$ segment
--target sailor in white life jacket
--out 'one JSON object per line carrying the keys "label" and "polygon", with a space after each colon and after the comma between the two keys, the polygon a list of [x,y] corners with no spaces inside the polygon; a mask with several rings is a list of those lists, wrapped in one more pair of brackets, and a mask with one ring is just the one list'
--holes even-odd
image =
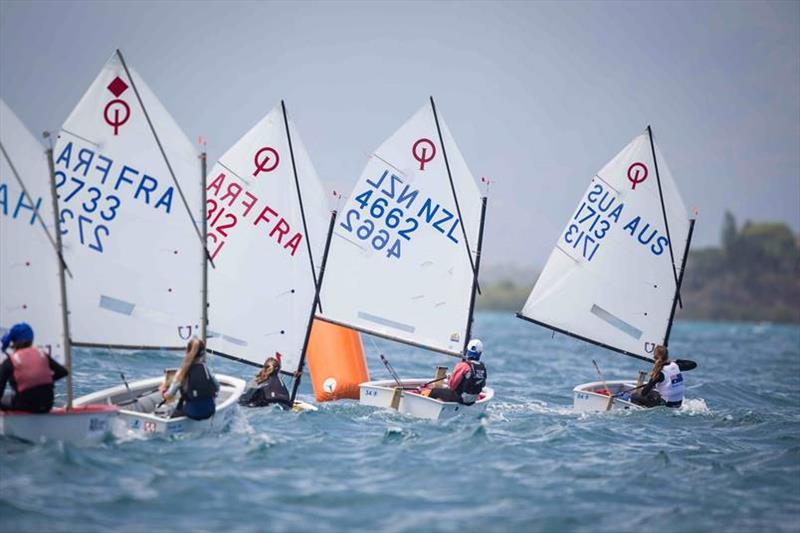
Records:
{"label": "sailor in white life jacket", "polygon": [[660,345],[655,348],[654,357],[654,366],[651,372],[649,381],[639,390],[635,390],[631,395],[631,402],[645,407],[665,406],[675,408],[680,407],[684,398],[685,385],[682,372],[692,370],[698,366],[694,361],[679,359],[672,361],[668,358],[668,351],[666,347]]}
{"label": "sailor in white life jacket", "polygon": [[[54,404],[54,382],[68,375],[68,370],[54,360],[45,352],[33,345],[34,333],[31,327],[26,323],[20,323],[12,326],[2,338],[2,351],[8,356],[0,365],[0,409],[22,411],[37,413],[48,413]],[[3,397],[7,383],[10,384],[14,392],[13,396]],[[9,355],[6,351],[9,347],[13,350]]]}

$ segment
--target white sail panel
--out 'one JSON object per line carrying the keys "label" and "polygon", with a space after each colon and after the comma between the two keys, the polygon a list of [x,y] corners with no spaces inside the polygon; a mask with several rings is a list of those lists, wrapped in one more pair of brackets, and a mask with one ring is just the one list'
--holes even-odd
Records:
{"label": "white sail panel", "polygon": [[401,341],[452,354],[460,354],[464,347],[473,278],[473,268],[480,224],[481,200],[477,185],[441,116],[439,120],[470,251],[465,243],[465,237],[449,178],[432,108],[427,104],[376,150],[369,160],[355,188],[338,215],[330,250],[321,296],[323,311],[321,318]]}
{"label": "white sail panel", "polygon": [[209,349],[259,365],[277,352],[282,355],[282,370],[292,372],[299,368],[301,353],[315,294],[315,283],[309,259],[309,242],[317,269],[326,236],[330,214],[324,191],[296,129],[289,123],[309,238],[307,243],[283,115],[280,108],[275,108],[222,156],[207,177],[208,246],[215,268],[209,270]]}
{"label": "white sail panel", "polygon": [[54,154],[65,257],[74,275],[67,283],[73,342],[106,345],[180,347],[199,327],[201,317],[203,248],[194,222],[201,220],[202,212],[200,208],[203,180],[198,152],[140,76],[131,68],[133,79],[192,213],[188,213],[148,124],[144,112],[118,55],[113,55],[62,126]]}
{"label": "white sail panel", "polygon": [[646,132],[635,139],[601,170],[595,175],[562,233],[521,313],[525,317],[543,324],[628,353],[652,359],[653,346],[664,342],[676,289],[676,273],[679,277],[691,222],[674,180],[661,153],[657,151],[658,167],[674,257],[674,271],[649,136]]}
{"label": "white sail panel", "polygon": [[[49,350],[54,358],[63,361],[64,341],[61,312],[62,304],[60,297],[58,257],[53,239],[54,214],[50,185],[50,173],[44,149],[1,98],[0,101],[0,220],[0,334],[5,333],[14,323],[27,322],[34,328],[35,343]],[[25,194],[15,175],[15,169],[29,196]]]}

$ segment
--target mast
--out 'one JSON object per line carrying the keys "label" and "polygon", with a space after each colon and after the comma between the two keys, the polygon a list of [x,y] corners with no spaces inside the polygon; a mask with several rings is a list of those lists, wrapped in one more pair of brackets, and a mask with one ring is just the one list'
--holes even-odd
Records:
{"label": "mast", "polygon": [[201,230],[203,251],[202,270],[202,303],[200,331],[200,338],[205,346],[207,337],[208,313],[208,265],[209,257],[206,245],[207,239],[207,229],[208,225],[206,213],[207,194],[206,185],[207,163],[207,154],[204,147],[203,151],[200,156],[201,168],[201,209],[202,225]]}
{"label": "mast", "polygon": [[464,338],[465,348],[471,337],[474,309],[478,284],[478,277],[482,252],[482,244],[483,240],[485,216],[487,204],[487,196],[481,198],[481,213],[476,257],[474,274],[470,300],[470,304],[467,325],[465,339]]}
{"label": "mast", "polygon": [[[68,371],[67,378],[67,403],[66,407],[68,410],[72,408],[73,398],[73,375],[72,360],[67,297],[66,291],[65,270],[65,264],[62,254],[62,245],[60,219],[58,205],[58,195],[56,191],[55,174],[52,144],[46,151],[47,158],[50,175],[50,185],[54,216],[54,230],[57,250],[57,254],[59,259],[59,286],[61,302],[63,337],[64,335],[64,351],[65,365]],[[49,133],[45,135],[49,138]]]}
{"label": "mast", "polygon": [[[671,236],[669,226],[663,195],[657,158],[656,156],[651,126],[648,124],[647,129],[656,175],[660,201],[665,225],[672,268],[677,290],[679,290],[680,284],[676,268]],[[677,301],[682,308],[682,304],[679,292],[677,294]]]}
{"label": "mast", "polygon": [[320,296],[320,292],[324,276],[325,269],[333,231],[335,225],[337,212],[334,210],[331,214],[330,220],[319,276],[315,284],[315,292],[313,304],[310,311],[298,369],[294,378],[290,401],[294,403],[300,383],[304,366],[306,355],[317,307],[319,306]]}
{"label": "mast", "polygon": [[[459,224],[461,228],[464,239],[466,250],[475,279],[477,279],[477,269],[472,257],[468,239],[456,192],[443,138],[436,108],[433,97],[430,95],[430,101],[434,117],[438,135],[446,167],[456,209],[459,219]],[[478,294],[480,290],[479,284],[476,284]]]}
{"label": "mast", "polygon": [[307,246],[312,275],[315,286],[317,285],[317,278],[314,263],[312,249],[309,236],[300,186],[293,149],[293,145],[289,127],[285,102],[281,99],[281,106],[289,149],[292,167],[301,214],[305,238]]}
{"label": "mast", "polygon": [[684,274],[688,256],[689,249],[693,233],[695,223],[695,219],[691,219],[689,230],[682,260],[681,268],[676,287],[675,294],[673,301],[664,341],[664,346],[667,348],[672,327],[677,304],[680,300],[680,290]]}

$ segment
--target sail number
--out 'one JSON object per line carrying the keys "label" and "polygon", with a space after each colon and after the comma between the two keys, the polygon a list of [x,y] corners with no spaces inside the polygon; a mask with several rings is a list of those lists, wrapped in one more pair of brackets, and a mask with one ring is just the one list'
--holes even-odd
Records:
{"label": "sail number", "polygon": [[[562,237],[565,244],[578,252],[586,261],[591,261],[596,255],[602,242],[615,225],[619,223],[626,205],[618,199],[616,193],[595,178],[592,185],[568,225]],[[641,216],[633,216],[623,227],[623,231],[630,236],[635,238],[638,243],[646,247],[649,252],[657,256],[661,255],[667,247],[669,242],[666,236],[661,234],[656,225],[643,221]]]}
{"label": "sail number", "polygon": [[[347,231],[355,234],[358,239],[368,242],[374,250],[381,251],[385,250],[388,258],[401,258],[401,239],[410,240],[412,234],[420,225],[414,217],[405,217],[404,211],[397,207],[390,208],[388,199],[381,197],[375,198],[370,205],[373,190],[367,190],[356,196],[355,201],[360,208],[348,210],[340,226]],[[385,227],[376,230],[376,221]],[[396,234],[395,238],[388,230],[393,230]],[[393,240],[392,245],[388,243]],[[362,212],[364,216],[362,221]]]}
{"label": "sail number", "polygon": [[168,215],[172,212],[173,186],[161,186],[158,179],[123,163],[117,162],[97,152],[94,148],[82,147],[72,142],[66,142],[55,160],[55,185],[59,200],[59,218],[62,235],[76,235],[80,244],[103,254],[105,241],[111,234],[110,228],[123,204],[123,200],[137,202]]}
{"label": "sail number", "polygon": [[363,241],[377,251],[385,251],[388,258],[401,258],[402,246],[404,242],[412,240],[413,236],[421,226],[426,224],[445,238],[445,242],[455,245],[459,244],[460,219],[448,209],[409,184],[404,183],[403,179],[385,169],[376,179],[364,179],[365,189],[352,198],[349,208],[338,226]]}
{"label": "sail number", "polygon": [[[73,176],[68,178],[65,172],[59,170],[55,172],[56,182],[56,189],[59,193],[60,205],[65,206],[61,208],[59,213],[60,231],[61,235],[67,235],[73,232],[77,232],[80,244],[86,246],[99,253],[103,252],[103,239],[111,234],[106,223],[112,221],[116,218],[121,202],[118,196],[113,194],[105,194],[97,187],[92,186],[86,187],[86,181]],[[76,199],[77,195],[85,189],[85,193],[82,197],[83,201]]]}

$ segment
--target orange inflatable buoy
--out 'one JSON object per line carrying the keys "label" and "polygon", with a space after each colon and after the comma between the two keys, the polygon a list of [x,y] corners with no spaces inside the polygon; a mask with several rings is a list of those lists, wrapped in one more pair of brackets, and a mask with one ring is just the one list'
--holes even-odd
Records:
{"label": "orange inflatable buoy", "polygon": [[369,380],[368,371],[359,332],[350,329],[315,319],[313,323],[307,351],[307,362],[316,400],[320,402],[344,399],[359,399],[359,384]]}

